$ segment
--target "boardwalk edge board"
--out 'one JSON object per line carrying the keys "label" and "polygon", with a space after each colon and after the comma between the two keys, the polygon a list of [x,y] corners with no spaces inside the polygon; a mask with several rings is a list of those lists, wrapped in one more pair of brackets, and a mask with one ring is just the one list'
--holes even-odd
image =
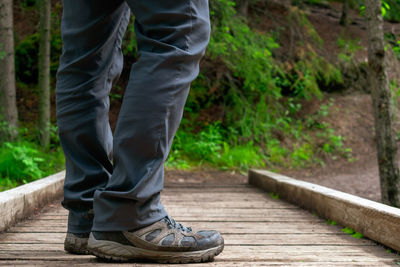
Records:
{"label": "boardwalk edge board", "polygon": [[280,198],[313,212],[324,218],[333,220],[344,226],[349,227],[369,238],[395,250],[400,251],[400,209],[369,200],[322,186],[294,179],[289,177],[264,170],[249,170],[249,183],[266,191],[278,194]]}
{"label": "boardwalk edge board", "polygon": [[3,231],[13,225],[17,222],[34,214],[36,210],[62,196],[65,175],[65,171],[63,171],[41,179],[6,191],[0,192],[0,231]]}

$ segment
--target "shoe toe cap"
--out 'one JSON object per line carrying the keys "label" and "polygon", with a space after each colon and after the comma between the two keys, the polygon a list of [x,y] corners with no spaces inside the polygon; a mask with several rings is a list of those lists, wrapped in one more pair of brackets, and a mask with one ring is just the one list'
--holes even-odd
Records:
{"label": "shoe toe cap", "polygon": [[204,238],[197,240],[199,246],[203,248],[207,248],[216,247],[221,245],[225,242],[219,232],[210,230],[203,230],[196,233]]}

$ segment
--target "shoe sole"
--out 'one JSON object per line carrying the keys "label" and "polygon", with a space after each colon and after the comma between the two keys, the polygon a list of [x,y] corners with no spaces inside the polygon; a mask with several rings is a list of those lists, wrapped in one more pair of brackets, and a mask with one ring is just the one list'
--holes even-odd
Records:
{"label": "shoe sole", "polygon": [[128,245],[124,245],[116,242],[104,240],[96,240],[91,233],[87,247],[90,252],[97,257],[110,261],[125,262],[135,260],[150,260],[162,263],[196,263],[212,261],[214,257],[221,253],[224,247],[224,243],[219,246],[199,251],[178,252],[162,251],[156,251],[148,250]]}
{"label": "shoe sole", "polygon": [[90,254],[87,248],[88,240],[88,238],[80,238],[73,235],[74,234],[67,233],[64,243],[64,250],[68,252],[68,253],[82,255],[86,255]]}

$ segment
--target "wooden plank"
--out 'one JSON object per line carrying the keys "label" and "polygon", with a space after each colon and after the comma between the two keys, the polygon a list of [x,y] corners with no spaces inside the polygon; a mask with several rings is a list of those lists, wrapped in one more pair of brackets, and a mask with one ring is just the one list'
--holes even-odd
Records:
{"label": "wooden plank", "polygon": [[[169,213],[175,220],[185,225],[189,225],[196,222],[199,223],[222,222],[231,223],[249,223],[254,222],[267,223],[274,222],[295,223],[299,222],[306,223],[324,223],[324,220],[307,216],[297,215],[299,216],[290,216],[284,217],[280,216],[276,217],[265,217],[267,216],[259,217],[253,217],[233,216],[229,217],[225,216],[218,216],[220,217],[214,216],[213,217],[207,216],[202,217],[190,216],[174,216],[173,213]],[[57,219],[39,218],[39,220],[45,224],[48,222],[51,224],[59,222],[65,222],[66,225],[65,220]],[[19,227],[20,224],[10,228],[8,231],[12,231],[15,227]],[[196,219],[200,217],[202,219]]]}
{"label": "wooden plank", "polygon": [[[208,207],[206,210],[202,205],[189,207],[183,206],[179,207],[178,205],[173,207],[168,205],[168,202],[165,206],[167,210],[170,214],[180,214],[185,215],[186,213],[189,217],[192,214],[203,216],[203,214],[235,214],[246,215],[250,216],[258,214],[270,214],[277,213],[282,214],[285,212],[305,212],[298,207],[293,206],[292,208],[268,207],[251,209],[245,208],[237,208],[233,207],[227,208],[228,207],[222,208],[217,206],[215,207]],[[60,208],[60,210],[56,211],[46,212],[47,215],[67,215],[68,211]],[[36,216],[32,218],[37,218]]]}
{"label": "wooden plank", "polygon": [[179,202],[174,203],[168,202],[164,203],[166,208],[170,209],[174,209],[190,210],[197,208],[201,210],[206,211],[209,209],[240,209],[275,209],[284,210],[289,209],[294,210],[298,210],[299,208],[294,206],[290,204],[286,204],[280,205],[276,203],[264,202],[263,201],[246,203],[242,202],[222,202],[222,200],[219,204],[217,200],[217,202],[208,202],[204,203],[196,202],[191,202],[185,203],[183,207],[181,202],[181,204],[177,203]]}
{"label": "wooden plank", "polygon": [[[235,246],[227,245],[221,255],[225,255],[220,259],[226,259],[231,260],[235,258],[240,260],[240,259],[248,257],[254,259],[266,259],[274,254],[279,255],[279,257],[288,259],[291,255],[303,256],[316,255],[320,254],[320,261],[325,256],[334,258],[346,255],[353,257],[362,255],[368,258],[375,258],[399,260],[399,256],[393,253],[388,253],[376,246],[363,246],[359,247],[355,246],[331,246],[327,245],[321,246],[306,246],[286,245],[282,246],[278,245],[262,246]],[[48,249],[44,250],[33,249],[31,250],[26,249],[24,252],[11,250],[0,250],[0,259],[27,259],[42,255],[43,259],[47,257],[50,258],[57,255],[69,258],[81,257],[78,255],[72,255],[65,252],[59,244],[48,243]],[[56,247],[59,249],[53,249],[53,245]]]}
{"label": "wooden plank", "polygon": [[176,192],[180,193],[184,192],[185,193],[190,193],[199,194],[207,192],[212,193],[237,192],[245,193],[252,192],[260,192],[258,188],[245,187],[239,186],[241,187],[212,187],[208,186],[208,187],[197,188],[193,187],[179,188],[168,188],[168,186],[161,192],[162,196],[165,192],[169,194],[172,194]]}
{"label": "wooden plank", "polygon": [[[263,245],[298,245],[307,246],[312,245],[351,246],[377,246],[373,241],[366,239],[356,239],[348,235],[342,234],[294,234],[290,235],[274,234],[248,234],[244,235],[232,234],[225,234],[224,237],[226,245],[247,245],[249,246],[254,245],[258,246]],[[0,242],[0,250],[37,250],[62,249],[62,243],[65,237],[65,232],[60,232],[53,235],[48,235],[48,233],[38,240],[36,237],[35,239],[29,238],[21,238],[17,241],[8,241]],[[49,246],[49,244],[55,244],[60,246]]]}
{"label": "wooden plank", "polygon": [[[232,223],[226,222],[193,222],[190,226],[196,229],[213,229],[221,232],[222,233],[293,233],[331,233],[340,231],[339,227],[327,225],[328,224],[317,222],[300,222],[296,223],[290,222],[269,222],[265,223],[255,222],[236,222]],[[60,227],[60,229],[65,229],[66,223],[62,221],[46,221],[46,223],[40,220],[35,220],[33,221],[20,223],[20,226],[38,227]],[[1,235],[0,240],[2,240]]]}
{"label": "wooden plank", "polygon": [[[276,213],[276,217],[283,216],[295,216],[298,214],[307,215],[311,215],[309,212],[296,207],[292,209],[268,208],[258,209],[234,208],[218,208],[220,207],[208,208],[206,211],[202,206],[189,208],[187,207],[172,207],[165,205],[166,208],[169,214],[173,216],[178,216],[198,217],[200,218],[204,216],[223,216],[227,215],[232,216],[245,216],[249,217],[256,216],[272,216]],[[62,210],[58,212],[47,212],[45,216],[67,216],[69,212]],[[36,216],[29,219],[30,220],[37,219],[41,219],[41,216]],[[311,217],[318,218],[317,216],[313,216]]]}
{"label": "wooden plank", "polygon": [[235,190],[235,189],[242,190],[248,189],[253,190],[255,188],[246,183],[240,184],[233,184],[229,183],[223,184],[213,184],[205,183],[201,184],[191,183],[166,183],[164,186],[164,190],[172,191],[176,190],[182,192],[186,190],[203,190],[201,189],[217,190],[226,189],[231,192]]}
{"label": "wooden plank", "polygon": [[376,243],[368,239],[356,239],[352,236],[340,233],[334,234],[324,234],[316,233],[314,234],[246,234],[226,234],[223,236],[226,244],[233,245],[301,245],[305,246],[314,245],[329,245],[340,246],[344,245],[365,246],[365,245],[372,246],[376,246]]}
{"label": "wooden plank", "polygon": [[[255,213],[247,214],[237,214],[226,212],[220,213],[196,212],[186,213],[182,214],[182,212],[178,210],[169,210],[169,214],[176,220],[183,223],[188,222],[208,222],[212,221],[221,222],[279,222],[283,221],[286,222],[297,222],[301,221],[306,222],[326,222],[320,218],[315,216],[311,216],[309,213],[300,211],[294,211],[268,210],[264,212]],[[36,220],[41,220],[44,224],[46,221],[53,222],[62,222],[67,220],[68,216],[66,215],[47,215],[47,214],[25,220],[28,222]]]}
{"label": "wooden plank", "polygon": [[[241,192],[242,196],[231,196],[222,194],[214,195],[216,196],[206,194],[202,195],[198,195],[182,194],[177,193],[176,195],[168,195],[164,194],[161,198],[163,202],[166,201],[166,202],[189,201],[187,202],[202,201],[208,202],[215,201],[221,201],[228,202],[232,201],[241,202],[241,201],[248,202],[255,202],[259,201],[275,203],[278,202],[267,194],[263,195],[254,195],[251,193],[242,193]],[[284,204],[291,205],[288,203],[281,203]]]}
{"label": "wooden plank", "polygon": [[183,198],[188,200],[193,199],[220,199],[224,201],[235,200],[245,200],[250,201],[258,199],[267,199],[273,201],[275,200],[269,196],[271,195],[265,193],[259,192],[261,193],[251,192],[229,193],[219,193],[221,192],[213,193],[207,193],[203,192],[199,193],[185,193],[173,192],[175,193],[167,192],[162,193],[162,198],[170,200],[176,200],[178,195],[180,199]]}
{"label": "wooden plank", "polygon": [[400,251],[400,209],[392,207],[379,203],[348,194],[310,183],[296,180],[288,177],[267,171],[251,170],[249,173],[249,183],[257,186],[271,192],[278,193],[280,197],[298,205],[303,208],[316,212],[322,217],[334,220],[341,224],[352,228],[373,240],[383,244],[396,250]]}
{"label": "wooden plank", "polygon": [[[261,266],[281,266],[318,267],[324,266],[325,267],[334,267],[343,266],[344,263],[346,267],[363,267],[367,266],[370,267],[397,266],[391,260],[373,261],[368,261],[353,263],[346,261],[333,263],[328,261],[329,262],[292,262],[270,261],[265,261],[251,262],[251,265],[256,267]],[[43,260],[25,261],[27,260],[11,260],[13,261],[4,260],[0,262],[0,266],[35,266],[42,265],[47,266],[51,265],[64,266],[71,266],[71,262],[67,260],[51,260],[47,261]],[[128,263],[107,263],[99,261],[95,259],[83,260],[77,259],[73,261],[73,266],[93,266],[91,265],[108,267],[127,266],[132,266],[133,263],[136,267],[143,266],[161,266],[156,263],[134,263],[136,262]],[[251,266],[247,261],[224,261],[216,259],[214,262],[197,264],[179,264],[179,266],[186,267],[202,267],[219,266],[224,267],[247,266]],[[169,265],[163,264],[162,266],[176,267],[176,265]]]}
{"label": "wooden plank", "polygon": [[[224,251],[218,256],[218,260],[223,261],[246,261],[250,262],[263,260],[292,262],[297,261],[307,261],[316,262],[320,261],[341,262],[376,261],[387,261],[392,260],[392,262],[397,261],[398,257],[394,254],[390,254],[385,252],[379,253],[378,248],[366,247],[359,248],[355,247],[337,247],[313,246],[288,246],[284,247],[280,246],[272,247],[273,246],[263,247],[231,246],[233,247],[226,247]],[[14,259],[25,260],[82,260],[82,258],[92,258],[92,256],[72,255],[58,250],[56,251],[25,251],[22,253],[19,251],[0,251],[0,260]]]}
{"label": "wooden plank", "polygon": [[[205,211],[201,209],[190,210],[192,211],[187,210],[183,213],[181,209],[168,209],[168,211],[171,215],[177,219],[178,217],[183,219],[190,218],[199,218],[203,219],[208,218],[239,218],[248,219],[256,217],[264,219],[267,218],[299,218],[318,219],[318,220],[322,219],[316,216],[311,216],[311,213],[307,211],[299,209],[293,209],[289,210],[285,209],[261,209],[251,210],[243,209],[232,211],[232,209],[228,210],[212,209]],[[68,215],[67,213],[63,214],[55,213],[45,213],[28,220],[39,219],[46,219],[50,220],[57,219],[67,219]]]}

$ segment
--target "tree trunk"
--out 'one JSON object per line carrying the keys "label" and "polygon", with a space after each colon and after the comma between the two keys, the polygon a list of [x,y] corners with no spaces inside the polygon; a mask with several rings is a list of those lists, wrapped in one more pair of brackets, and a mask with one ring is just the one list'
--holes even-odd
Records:
{"label": "tree trunk", "polygon": [[246,18],[247,18],[248,14],[248,10],[249,0],[238,0],[238,14]]}
{"label": "tree trunk", "polygon": [[0,139],[12,139],[16,137],[18,133],[17,129],[18,125],[18,115],[16,101],[15,71],[14,56],[14,47],[13,24],[13,0],[1,0],[0,3],[0,122],[5,121],[8,127],[6,131],[0,129]]}
{"label": "tree trunk", "polygon": [[368,34],[368,67],[372,98],[374,107],[375,127],[378,157],[379,171],[382,198],[382,202],[393,206],[400,207],[400,183],[399,170],[397,158],[397,146],[393,126],[393,119],[391,105],[391,95],[385,63],[385,47],[384,40],[383,21],[381,11],[381,0],[365,0],[365,11],[367,20]]}
{"label": "tree trunk", "polygon": [[51,26],[50,22],[51,10],[51,1],[47,0],[40,0],[40,26],[39,61],[39,130],[40,142],[43,147],[48,147],[50,140],[50,36]]}
{"label": "tree trunk", "polygon": [[349,25],[348,24],[348,14],[349,4],[349,0],[343,0],[342,15],[341,13],[340,25],[345,26]]}

